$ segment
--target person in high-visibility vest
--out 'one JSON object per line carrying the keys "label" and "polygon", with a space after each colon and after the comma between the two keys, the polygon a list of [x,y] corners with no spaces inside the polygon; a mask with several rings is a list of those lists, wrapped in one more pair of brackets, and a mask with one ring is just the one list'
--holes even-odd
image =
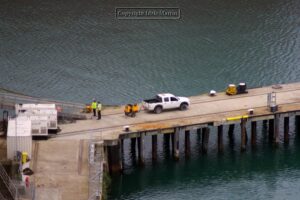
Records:
{"label": "person in high-visibility vest", "polygon": [[96,116],[97,103],[95,99],[94,99],[91,105],[91,107],[93,111],[93,115]]}
{"label": "person in high-visibility vest", "polygon": [[101,118],[101,113],[102,105],[100,101],[99,100],[97,107],[98,120],[102,119]]}

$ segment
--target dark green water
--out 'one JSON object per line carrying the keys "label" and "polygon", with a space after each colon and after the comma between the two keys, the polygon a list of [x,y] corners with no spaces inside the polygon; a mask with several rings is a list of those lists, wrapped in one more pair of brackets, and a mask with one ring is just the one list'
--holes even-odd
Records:
{"label": "dark green water", "polygon": [[[170,92],[180,95],[193,95],[209,91],[210,89],[223,90],[228,83],[246,82],[251,87],[273,84],[300,81],[300,72],[299,68],[300,56],[300,30],[299,23],[300,4],[298,0],[206,0],[192,1],[150,0],[146,2],[123,0],[112,1],[94,0],[34,1],[0,0],[0,87],[26,93],[31,95],[78,102],[89,102],[94,96],[106,104],[121,104],[137,101],[160,92]],[[115,15],[115,7],[141,6],[180,7],[182,15],[180,20],[116,20]]]}
{"label": "dark green water", "polygon": [[[236,127],[234,143],[230,143],[225,133],[224,150],[223,154],[218,153],[216,141],[216,130],[213,129],[210,137],[209,150],[207,155],[201,154],[201,146],[200,141],[196,133],[191,134],[192,144],[192,153],[190,158],[187,158],[184,153],[184,135],[181,136],[180,151],[180,158],[179,162],[173,160],[169,152],[163,146],[163,137],[159,138],[159,158],[157,162],[153,163],[151,157],[151,137],[147,138],[146,153],[147,157],[145,167],[140,167],[130,148],[130,141],[125,141],[124,162],[125,169],[123,175],[113,177],[112,186],[110,192],[109,199],[220,199],[299,199],[300,175],[300,131],[296,135],[293,129],[290,133],[290,143],[287,145],[282,143],[283,135],[281,135],[281,144],[276,149],[269,140],[266,127],[259,123],[258,130],[257,147],[252,149],[248,142],[246,153],[240,153],[240,129]],[[294,123],[290,122],[291,128],[294,128]],[[248,126],[248,133],[251,131]]]}
{"label": "dark green water", "polygon": [[[52,0],[36,1],[0,0],[0,87],[36,96],[79,102],[89,102],[94,96],[105,104],[121,104],[137,101],[160,92],[167,92],[188,96],[206,92],[211,89],[223,90],[228,83],[246,82],[251,87],[300,81],[300,2],[296,0],[210,0],[188,1],[155,0],[143,1],[115,0],[111,1],[97,0]],[[161,148],[158,164],[152,165],[149,149],[145,168],[140,168],[135,165],[128,151],[126,154],[124,175],[114,178],[109,198],[114,199],[291,199],[299,199],[300,193],[300,144],[292,128],[290,145],[285,148],[282,143],[277,150],[267,143],[266,131],[260,130],[257,150],[241,154],[239,150],[239,131],[236,132],[236,145],[230,149],[227,140],[224,155],[217,155],[214,133],[212,134],[209,153],[205,156],[199,155],[199,147],[193,134],[192,157],[187,162],[182,152],[180,161],[176,163]],[[180,20],[116,20],[114,8],[131,6],[170,7],[179,7],[182,14]]]}

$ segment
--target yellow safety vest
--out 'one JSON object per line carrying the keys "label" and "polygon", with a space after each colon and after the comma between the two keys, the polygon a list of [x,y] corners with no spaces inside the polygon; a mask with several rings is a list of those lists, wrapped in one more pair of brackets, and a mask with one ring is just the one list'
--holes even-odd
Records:
{"label": "yellow safety vest", "polygon": [[100,112],[102,108],[102,104],[100,102],[97,107],[97,108]]}
{"label": "yellow safety vest", "polygon": [[97,107],[97,102],[92,102],[91,107],[93,108],[91,109],[96,109]]}

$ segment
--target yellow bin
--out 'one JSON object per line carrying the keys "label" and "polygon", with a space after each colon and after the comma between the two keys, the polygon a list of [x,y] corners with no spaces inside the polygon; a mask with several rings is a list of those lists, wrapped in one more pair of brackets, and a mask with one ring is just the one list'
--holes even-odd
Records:
{"label": "yellow bin", "polygon": [[28,154],[27,152],[22,152],[22,164],[26,163],[27,162]]}

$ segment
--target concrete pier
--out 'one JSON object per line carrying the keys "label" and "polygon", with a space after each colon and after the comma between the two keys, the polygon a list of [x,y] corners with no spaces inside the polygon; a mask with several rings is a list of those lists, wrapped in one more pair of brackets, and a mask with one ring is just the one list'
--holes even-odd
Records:
{"label": "concrete pier", "polygon": [[[264,124],[268,124],[269,130],[270,141],[277,143],[279,142],[279,122],[281,117],[300,115],[300,101],[296,98],[300,96],[300,83],[291,84],[281,85],[281,89],[277,89],[270,86],[261,88],[249,89],[247,94],[228,96],[224,92],[218,93],[214,96],[202,95],[190,98],[191,104],[188,110],[184,111],[175,110],[163,112],[160,114],[154,114],[144,111],[140,111],[135,118],[124,117],[123,108],[118,109],[108,109],[103,111],[103,117],[101,121],[89,120],[79,121],[74,124],[61,125],[61,131],[58,137],[81,139],[100,135],[106,145],[106,141],[123,139],[138,138],[138,153],[140,162],[144,164],[144,141],[150,135],[152,139],[152,154],[154,161],[157,157],[157,135],[163,134],[164,145],[169,152],[170,150],[170,135],[172,135],[172,155],[177,161],[179,158],[179,143],[180,138],[184,138],[184,142],[180,142],[185,144],[185,152],[188,157],[191,147],[190,130],[196,130],[201,139],[201,146],[203,154],[208,151],[209,135],[215,132],[210,133],[210,127],[218,127],[218,152],[223,151],[223,129],[228,126],[229,143],[234,145],[234,133],[235,125],[240,124],[241,128],[241,151],[245,151],[247,144],[246,122],[251,122],[251,145],[255,146],[257,135],[257,122],[263,121]],[[279,108],[275,113],[271,112],[267,104],[267,95],[272,92],[276,92],[277,101]],[[114,169],[121,169],[123,166],[115,164],[118,156],[111,158],[109,163],[113,163]],[[285,138],[287,138],[287,129],[288,123],[285,118]],[[118,147],[113,148],[109,147],[109,152],[117,152]],[[136,139],[131,139],[131,147],[135,146]],[[247,113],[250,108],[254,110],[253,114]],[[123,129],[124,126],[129,126],[129,132]],[[296,121],[299,129],[300,120]]]}
{"label": "concrete pier", "polygon": [[[258,130],[258,124],[263,123],[265,127],[269,126],[271,141],[278,145],[279,134],[283,134],[285,143],[289,142],[290,120],[295,120],[296,130],[296,134],[300,134],[300,83],[293,83],[291,84],[284,84],[279,90],[270,86],[261,88],[249,89],[247,94],[240,95],[228,96],[225,93],[221,92],[212,97],[206,94],[195,96],[190,98],[191,104],[188,110],[184,111],[175,110],[163,112],[157,115],[141,110],[135,118],[124,117],[123,107],[117,108],[105,108],[102,113],[103,115],[101,120],[96,120],[87,115],[86,120],[79,120],[75,123],[67,124],[60,124],[61,131],[56,135],[51,135],[47,141],[41,141],[35,142],[32,159],[34,175],[32,177],[35,181],[37,195],[37,199],[48,199],[49,195],[57,196],[61,199],[88,199],[88,189],[87,185],[89,181],[88,150],[88,144],[91,139],[98,138],[103,142],[105,157],[104,169],[108,168],[111,173],[120,173],[123,167],[122,165],[121,140],[129,141],[129,148],[131,148],[131,153],[138,153],[141,161],[145,159],[145,145],[153,145],[152,154],[154,159],[156,155],[155,147],[159,144],[156,138],[162,136],[164,143],[170,154],[170,134],[176,132],[175,130],[182,127],[186,130],[197,130],[198,139],[202,138],[198,145],[207,152],[212,147],[208,147],[209,133],[202,136],[201,130],[208,132],[210,128],[222,126],[225,131],[228,128],[229,143],[234,144],[234,137],[240,137],[238,132],[234,133],[234,126],[241,123],[241,116],[246,116],[248,123],[251,123],[251,146],[255,144],[256,138],[260,138],[261,130]],[[275,113],[271,112],[267,105],[267,93],[276,92],[278,109]],[[179,145],[174,145],[176,150],[176,155],[179,159]],[[284,123],[283,129],[278,129],[279,125],[278,120]],[[141,138],[139,141],[139,151],[137,151],[137,138]],[[129,131],[124,131],[124,126],[130,126]],[[250,115],[247,110],[254,109],[254,113]],[[228,118],[236,118],[236,120],[228,120]],[[218,140],[218,149],[221,140]],[[124,148],[124,153],[129,151]],[[182,134],[180,138],[186,138]],[[186,143],[180,140],[180,144]],[[244,138],[242,144],[245,146]],[[216,134],[212,131],[210,134]],[[85,142],[81,144],[82,139]],[[4,105],[2,101],[0,105]]]}

